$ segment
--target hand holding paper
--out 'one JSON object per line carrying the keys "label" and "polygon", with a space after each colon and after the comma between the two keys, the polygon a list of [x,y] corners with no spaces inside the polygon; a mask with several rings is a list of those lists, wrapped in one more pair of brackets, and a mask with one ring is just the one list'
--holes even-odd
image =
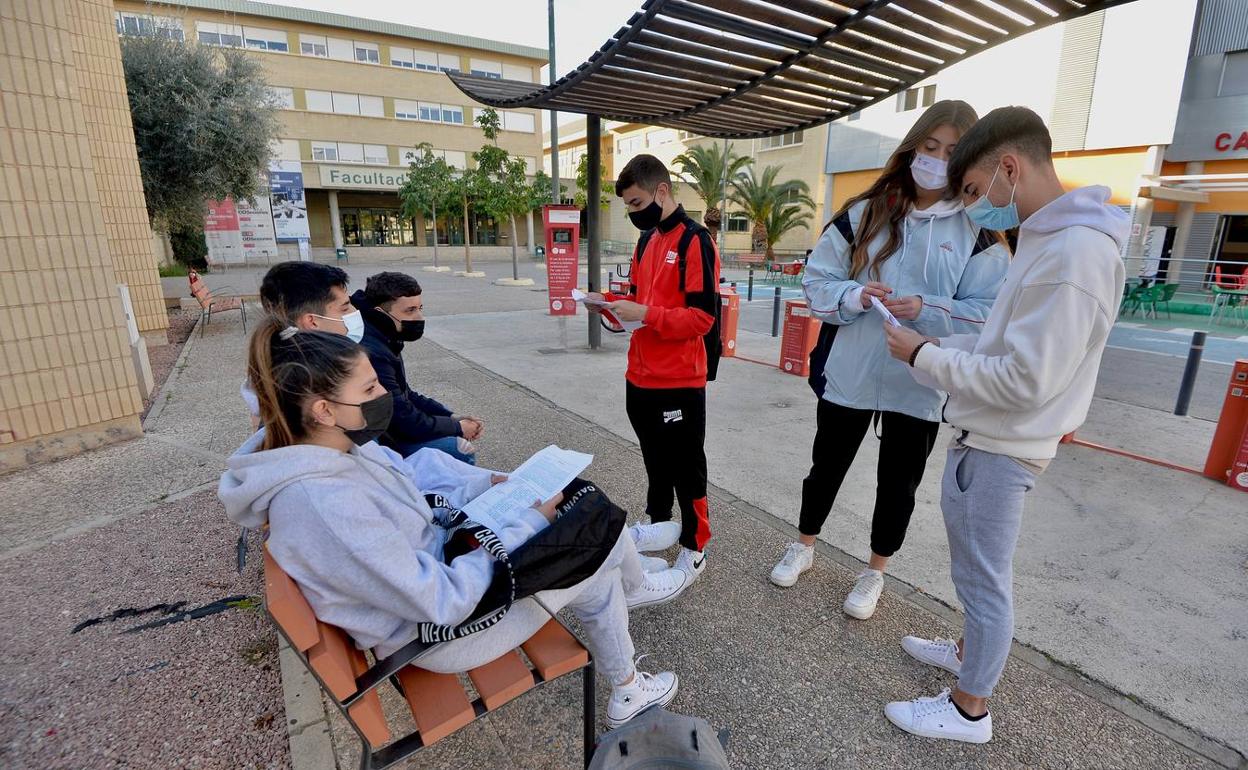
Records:
{"label": "hand holding paper", "polygon": [[872,306],[885,320],[890,326],[897,327],[902,326],[896,318],[884,305],[877,296],[871,295],[870,299]]}

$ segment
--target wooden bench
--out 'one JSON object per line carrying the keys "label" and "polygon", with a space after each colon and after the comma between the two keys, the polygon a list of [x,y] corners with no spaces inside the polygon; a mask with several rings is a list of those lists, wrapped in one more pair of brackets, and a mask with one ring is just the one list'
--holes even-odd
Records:
{"label": "wooden bench", "polygon": [[[413,659],[402,650],[370,667],[365,656],[343,630],[319,621],[296,584],[264,549],[265,607],[280,632],[340,710],[361,740],[361,769],[384,768],[449,735],[537,686],[580,669],[583,681],[583,740],[584,762],[588,767],[595,744],[595,689],[593,661],[586,647],[554,617],[521,646],[525,659],[514,650],[489,663],[466,672],[478,697],[471,702],[457,675],[435,673],[409,665]],[[394,677],[417,725],[414,731],[394,741],[375,687]]]}
{"label": "wooden bench", "polygon": [[731,256],[731,265],[738,267],[765,267],[767,263],[767,259],[765,254],[736,254]]}
{"label": "wooden bench", "polygon": [[246,311],[245,304],[240,297],[223,293],[230,287],[220,287],[215,294],[211,291],[196,270],[191,270],[188,274],[188,279],[192,296],[196,299],[201,308],[201,317],[199,325],[201,337],[206,326],[210,321],[213,313],[218,313],[230,310],[240,310],[244,335],[246,331]]}

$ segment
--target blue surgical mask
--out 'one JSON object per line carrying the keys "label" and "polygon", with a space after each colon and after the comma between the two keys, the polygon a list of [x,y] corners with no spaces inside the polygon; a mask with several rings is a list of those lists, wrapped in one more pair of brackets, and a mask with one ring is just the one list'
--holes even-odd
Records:
{"label": "blue surgical mask", "polygon": [[1009,203],[1004,206],[993,206],[989,200],[989,194],[1001,168],[999,164],[988,187],[977,201],[964,209],[965,213],[972,222],[984,229],[1002,231],[1011,229],[1019,226],[1020,220],[1014,199],[1016,184],[1012,187]]}
{"label": "blue surgical mask", "polygon": [[357,343],[361,341],[364,334],[365,325],[361,312],[357,310],[344,315],[340,318],[332,318],[327,316],[316,314],[311,314],[317,317],[330,321],[338,321],[344,324],[346,328],[346,336],[353,341]]}

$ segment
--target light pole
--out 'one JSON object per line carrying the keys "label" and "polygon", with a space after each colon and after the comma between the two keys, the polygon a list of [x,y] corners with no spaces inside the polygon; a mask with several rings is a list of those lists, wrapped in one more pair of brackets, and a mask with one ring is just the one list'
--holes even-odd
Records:
{"label": "light pole", "polygon": [[[552,203],[559,204],[561,201],[559,175],[559,147],[557,123],[557,111],[552,109],[550,113],[550,127],[552,170],[551,176],[552,182]],[[556,50],[554,4],[554,0],[548,0],[548,27],[549,67],[549,81],[552,86],[556,79]]]}

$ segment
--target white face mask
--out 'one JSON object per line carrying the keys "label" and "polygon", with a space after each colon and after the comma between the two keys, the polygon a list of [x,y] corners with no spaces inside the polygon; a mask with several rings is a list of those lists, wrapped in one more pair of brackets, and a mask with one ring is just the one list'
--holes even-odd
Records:
{"label": "white face mask", "polygon": [[932,191],[941,191],[947,188],[948,184],[947,167],[947,162],[942,159],[916,152],[911,165],[911,172],[917,186],[923,190]]}
{"label": "white face mask", "polygon": [[346,331],[345,335],[354,342],[360,342],[364,334],[365,325],[360,311],[356,310],[339,318],[333,318],[317,314],[311,314],[318,318],[322,318],[328,321],[336,321],[344,324]]}

